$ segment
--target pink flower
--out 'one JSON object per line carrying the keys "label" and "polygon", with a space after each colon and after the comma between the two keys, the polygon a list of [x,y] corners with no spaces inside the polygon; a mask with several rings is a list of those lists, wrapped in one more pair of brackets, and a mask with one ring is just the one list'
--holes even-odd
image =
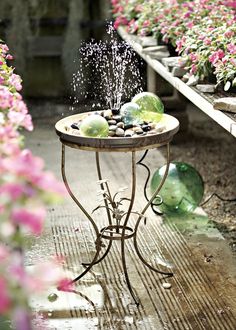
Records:
{"label": "pink flower", "polygon": [[138,25],[136,21],[137,20],[132,19],[129,23],[128,25],[129,29],[130,34],[131,33],[135,33],[138,29]]}
{"label": "pink flower", "polygon": [[7,60],[12,60],[13,58],[13,56],[9,54],[7,54],[6,57]]}
{"label": "pink flower", "polygon": [[12,124],[18,126],[22,126],[23,120],[24,122],[25,115],[23,113],[11,110],[10,110],[8,114],[8,118]]}
{"label": "pink flower", "polygon": [[234,58],[230,58],[230,63],[234,65],[236,68],[236,59]]}
{"label": "pink flower", "polygon": [[190,53],[189,55],[190,59],[193,63],[198,61],[198,55],[194,53]]}
{"label": "pink flower", "polygon": [[5,279],[1,277],[0,278],[0,293],[1,291],[0,298],[0,314],[6,313],[9,309],[11,305],[11,301],[9,295],[7,291],[7,283]]}
{"label": "pink flower", "polygon": [[194,25],[193,21],[191,21],[187,23],[186,26],[190,29],[192,29]]}
{"label": "pink flower", "polygon": [[64,279],[63,279],[59,282],[58,289],[58,290],[68,292],[72,292],[76,289],[74,287],[74,283],[70,280],[66,278]]}
{"label": "pink flower", "polygon": [[208,46],[209,45],[211,44],[211,39],[207,37],[205,38],[204,39],[204,44]]}
{"label": "pink flower", "polygon": [[6,54],[9,50],[8,46],[5,44],[0,44],[0,50],[2,50],[3,54]]}
{"label": "pink flower", "polygon": [[150,21],[149,20],[145,20],[143,23],[143,27],[146,28],[144,27],[149,27],[150,25]]}
{"label": "pink flower", "polygon": [[236,54],[236,45],[232,43],[229,43],[227,46],[227,50],[232,54]]}
{"label": "pink flower", "polygon": [[138,4],[137,6],[136,4],[135,10],[138,14],[139,11],[141,13],[143,10],[143,5],[142,4]]}
{"label": "pink flower", "polygon": [[46,191],[51,192],[56,192],[61,195],[64,195],[66,192],[65,187],[61,182],[57,181],[55,177],[52,173],[48,172],[44,172],[42,175],[38,176],[38,178],[35,177],[35,183],[37,186],[39,188]]}
{"label": "pink flower", "polygon": [[9,83],[13,86],[14,86],[17,91],[20,91],[22,89],[21,80],[20,76],[18,75],[13,73],[10,77],[9,79]]}
{"label": "pink flower", "polygon": [[128,20],[124,17],[121,16],[117,17],[114,23],[114,28],[116,29],[121,25],[126,25],[128,24]]}
{"label": "pink flower", "polygon": [[1,245],[0,246],[0,261],[1,263],[9,256],[9,252],[5,246]]}
{"label": "pink flower", "polygon": [[27,308],[20,307],[18,306],[14,311],[12,319],[12,321],[14,329],[21,330],[30,330],[32,329],[31,322],[30,310],[25,309]]}
{"label": "pink flower", "polygon": [[193,74],[195,74],[197,71],[197,67],[194,63],[191,67],[190,73]]}
{"label": "pink flower", "polygon": [[227,30],[224,34],[225,37],[228,38],[232,38],[230,37],[234,36],[234,32],[231,30]]}
{"label": "pink flower", "polygon": [[233,7],[231,8],[236,8],[236,1],[225,1],[224,4],[226,6]]}
{"label": "pink flower", "polygon": [[17,208],[13,209],[11,216],[12,221],[16,224],[25,226],[26,227],[34,234],[38,235],[42,232],[43,224],[46,214],[45,208],[39,207],[30,210],[22,207],[23,208]]}
{"label": "pink flower", "polygon": [[220,49],[218,51],[214,52],[213,53],[213,54],[209,56],[209,60],[214,66],[218,60],[222,59],[225,55],[224,51]]}
{"label": "pink flower", "polygon": [[4,86],[0,85],[0,109],[4,109],[3,110],[10,108],[12,105],[14,97],[13,95],[6,86]]}
{"label": "pink flower", "polygon": [[0,188],[0,197],[2,193],[3,194],[7,194],[12,201],[13,201],[19,198],[24,192],[24,188],[23,184],[16,183],[12,182],[14,183],[6,183],[1,185]]}

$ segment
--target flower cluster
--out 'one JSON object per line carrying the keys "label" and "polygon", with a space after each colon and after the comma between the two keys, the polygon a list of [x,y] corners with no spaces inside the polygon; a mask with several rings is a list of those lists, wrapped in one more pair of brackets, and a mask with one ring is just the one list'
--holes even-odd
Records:
{"label": "flower cluster", "polygon": [[[126,19],[126,24],[128,32],[140,35],[152,35],[163,42],[172,44],[187,63],[187,67],[191,74],[197,75],[199,79],[203,79],[214,73],[218,84],[224,82],[228,88],[235,83],[235,73],[234,75],[236,57],[235,52],[234,31],[236,27],[235,12],[236,2],[227,0],[200,0],[186,1],[175,0],[165,1],[161,0],[139,1],[130,1],[128,2],[115,0],[117,9],[122,2],[121,11],[123,24]],[[116,23],[119,19],[119,10],[116,13]],[[139,12],[134,8],[143,8]],[[134,14],[131,19],[130,13]]]}
{"label": "flower cluster", "polygon": [[[61,273],[55,265],[39,266],[38,270],[32,274],[24,267],[23,253],[25,236],[30,234],[39,235],[42,231],[46,214],[45,205],[60,200],[64,194],[64,188],[51,173],[44,171],[44,165],[41,158],[33,156],[30,150],[24,149],[23,137],[21,133],[22,129],[33,130],[33,123],[20,93],[22,87],[20,78],[8,64],[12,57],[8,52],[8,48],[4,43],[0,43],[0,216],[1,220],[0,225],[0,314],[11,318],[15,329],[29,329],[30,321],[28,299],[29,294],[37,289],[41,290],[46,284],[46,278],[50,279],[50,284],[61,279]],[[55,269],[55,273],[47,273],[51,269]],[[13,322],[17,318],[17,325]]]}

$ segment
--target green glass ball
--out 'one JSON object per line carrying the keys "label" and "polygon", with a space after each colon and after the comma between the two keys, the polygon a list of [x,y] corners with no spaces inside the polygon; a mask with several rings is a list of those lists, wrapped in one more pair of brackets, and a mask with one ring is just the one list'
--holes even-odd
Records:
{"label": "green glass ball", "polygon": [[127,125],[131,124],[134,125],[139,124],[143,121],[139,118],[140,116],[140,114],[141,110],[138,104],[132,102],[128,102],[128,103],[123,104],[120,110],[120,113],[122,117],[122,119],[126,126]]}
{"label": "green glass ball", "polygon": [[161,119],[164,112],[164,106],[161,100],[158,96],[153,93],[149,92],[142,92],[134,96],[131,102],[135,103],[139,105],[141,111],[140,114],[140,118],[145,121],[159,122]]}
{"label": "green glass ball", "polygon": [[107,137],[109,132],[109,126],[107,121],[106,120],[106,119],[99,115],[93,114],[82,120],[80,127],[80,132],[82,136],[91,137]]}
{"label": "green glass ball", "polygon": [[[203,197],[204,191],[204,184],[202,178],[195,168],[190,165],[186,163],[180,162],[171,162],[170,165],[168,175],[166,179],[164,184],[159,193],[164,203],[157,207],[164,213],[168,214],[179,213],[179,214],[192,212],[200,203]],[[152,177],[150,186],[151,194],[153,194],[157,188],[161,180],[165,173],[166,165],[156,171]],[[160,201],[158,199],[156,202]]]}

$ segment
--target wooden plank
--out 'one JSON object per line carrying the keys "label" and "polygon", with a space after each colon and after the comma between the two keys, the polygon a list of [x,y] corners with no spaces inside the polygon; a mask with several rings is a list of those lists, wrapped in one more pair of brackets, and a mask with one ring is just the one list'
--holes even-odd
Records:
{"label": "wooden plank", "polygon": [[210,102],[193,88],[186,85],[182,80],[178,78],[173,76],[163,65],[161,62],[152,58],[148,55],[143,52],[142,47],[139,43],[137,37],[128,34],[123,28],[119,28],[118,31],[121,37],[130,44],[137,53],[161,76],[195,105],[206,114],[236,138],[236,121],[230,116],[221,111],[217,110],[213,108],[212,102]]}

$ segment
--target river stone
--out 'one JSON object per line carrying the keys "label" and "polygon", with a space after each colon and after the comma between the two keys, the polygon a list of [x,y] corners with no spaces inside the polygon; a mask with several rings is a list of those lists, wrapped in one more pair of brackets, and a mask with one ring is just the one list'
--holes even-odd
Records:
{"label": "river stone", "polygon": [[197,86],[196,84],[196,88],[201,92],[206,93],[214,93],[215,91],[215,85],[213,84],[199,84]]}
{"label": "river stone", "polygon": [[110,131],[116,131],[117,129],[117,125],[110,125],[109,128]]}
{"label": "river stone", "polygon": [[213,105],[214,109],[227,111],[231,112],[236,113],[236,97],[227,97],[225,98],[221,98],[214,100]]}
{"label": "river stone", "polygon": [[117,123],[121,121],[122,119],[122,117],[118,115],[114,116],[113,117],[113,118]]}
{"label": "river stone", "polygon": [[71,128],[76,129],[80,130],[79,129],[80,124],[78,123],[73,123],[72,125],[71,123]]}
{"label": "river stone", "polygon": [[125,135],[126,137],[130,137],[134,135],[134,134],[133,130],[128,129],[128,130],[125,131]]}
{"label": "river stone", "polygon": [[109,120],[110,118],[111,120],[112,115],[112,111],[108,109],[109,110],[105,110],[104,113],[104,117]]}
{"label": "river stone", "polygon": [[117,127],[119,128],[117,128],[115,133],[117,134],[115,135],[121,137],[125,135],[125,131],[121,128]]}
{"label": "river stone", "polygon": [[124,122],[118,122],[117,125],[117,127],[124,129]]}
{"label": "river stone", "polygon": [[151,126],[149,125],[142,125],[142,128],[144,132],[150,131],[151,130]]}
{"label": "river stone", "polygon": [[124,128],[125,130],[128,129],[133,128],[133,124],[125,124]]}
{"label": "river stone", "polygon": [[143,133],[143,129],[141,127],[137,126],[138,127],[134,127],[133,130],[136,134],[142,134]]}
{"label": "river stone", "polygon": [[116,121],[112,119],[110,120],[108,120],[108,124],[111,125],[116,125]]}
{"label": "river stone", "polygon": [[108,136],[111,137],[115,136],[116,132],[114,131],[109,131]]}

